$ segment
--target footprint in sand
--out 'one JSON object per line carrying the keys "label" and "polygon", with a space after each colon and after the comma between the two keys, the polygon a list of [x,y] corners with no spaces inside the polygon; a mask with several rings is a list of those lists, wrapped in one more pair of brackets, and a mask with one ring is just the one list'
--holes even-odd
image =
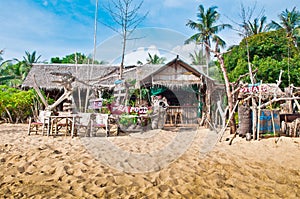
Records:
{"label": "footprint in sand", "polygon": [[[120,148],[110,140],[113,138],[96,137],[88,138],[90,137],[82,138],[81,141],[90,153],[97,159],[106,165],[123,172],[130,173],[144,173],[161,170],[184,154],[185,152],[190,146],[198,132],[197,130],[184,130],[178,132],[169,143],[164,143],[162,148],[158,150],[154,150],[149,152],[143,153],[133,152],[129,150],[124,150],[124,147]],[[199,150],[202,155],[210,151],[213,147],[216,142],[217,134],[212,136],[211,131],[203,130],[202,135],[203,143],[199,143]],[[124,144],[126,143],[130,146],[130,139],[136,138],[143,139],[148,139],[165,132],[156,133],[152,131],[148,136],[146,131],[142,134],[138,134],[128,137],[124,139]]]}

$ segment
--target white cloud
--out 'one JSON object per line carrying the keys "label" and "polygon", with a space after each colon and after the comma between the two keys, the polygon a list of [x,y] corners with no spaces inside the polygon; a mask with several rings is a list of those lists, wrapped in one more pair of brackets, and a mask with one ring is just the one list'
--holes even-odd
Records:
{"label": "white cloud", "polygon": [[43,1],[43,5],[47,7],[48,5],[48,1],[44,0],[46,1]]}
{"label": "white cloud", "polygon": [[151,56],[157,55],[157,56],[161,57],[161,55],[159,51],[156,46],[152,45],[147,48],[141,47],[134,51],[127,54],[126,53],[125,60],[125,65],[136,65],[138,61],[140,61],[145,64],[146,63],[149,56],[148,53],[152,55]]}

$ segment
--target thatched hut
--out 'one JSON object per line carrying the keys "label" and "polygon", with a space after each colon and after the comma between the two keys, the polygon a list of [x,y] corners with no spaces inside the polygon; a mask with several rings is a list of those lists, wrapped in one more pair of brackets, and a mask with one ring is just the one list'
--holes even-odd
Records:
{"label": "thatched hut", "polygon": [[[150,92],[151,97],[154,95],[166,98],[169,105],[166,123],[171,126],[178,125],[189,125],[198,124],[201,119],[205,117],[212,124],[216,126],[224,124],[224,116],[221,109],[225,109],[224,104],[223,105],[225,94],[224,85],[215,83],[217,82],[204,74],[201,66],[192,66],[186,63],[177,57],[173,60],[166,64],[156,65],[147,64],[145,65],[132,67],[125,70],[123,76],[125,80],[135,80],[135,88],[147,88]],[[108,84],[107,80],[98,82],[104,84]]]}
{"label": "thatched hut", "polygon": [[[30,71],[22,85],[22,88],[25,89],[33,88],[35,84],[42,90],[46,93],[47,96],[56,100],[62,95],[64,91],[64,87],[60,82],[64,74],[75,76],[75,80],[72,84],[73,90],[73,97],[74,101],[78,107],[83,107],[86,103],[86,94],[88,90],[92,90],[95,83],[99,81],[102,77],[106,77],[107,75],[116,73],[118,66],[101,65],[81,64],[45,64],[39,63],[33,65]],[[62,110],[62,104],[60,108]]]}
{"label": "thatched hut", "polygon": [[[169,104],[168,113],[166,122],[170,125],[182,125],[197,124],[200,118],[206,117],[210,123],[222,124],[221,107],[216,105],[223,101],[225,95],[224,86],[215,82],[215,81],[201,72],[201,67],[197,66],[193,67],[181,60],[178,57],[166,64],[156,65],[147,64],[140,66],[134,66],[125,68],[123,75],[124,82],[130,80],[135,80],[134,88],[146,88],[150,90],[150,94],[167,98]],[[32,88],[34,84],[34,79],[39,88],[43,89],[52,98],[56,99],[63,93],[63,86],[57,83],[60,77],[53,74],[58,72],[72,74],[76,79],[72,84],[74,92],[73,98],[79,107],[88,101],[89,99],[85,97],[87,90],[102,88],[114,88],[118,79],[118,66],[96,65],[72,64],[34,64],[23,84],[23,88]]]}

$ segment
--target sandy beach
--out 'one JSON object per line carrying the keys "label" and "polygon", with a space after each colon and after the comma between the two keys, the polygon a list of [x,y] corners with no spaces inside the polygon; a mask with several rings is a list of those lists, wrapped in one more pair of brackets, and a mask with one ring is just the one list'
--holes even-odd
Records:
{"label": "sandy beach", "polygon": [[[64,136],[50,137],[39,135],[27,135],[27,124],[0,124],[0,198],[137,198],[300,198],[300,138],[280,137],[276,144],[274,138],[248,142],[244,139],[237,137],[230,146],[226,139],[233,135],[225,134],[223,139],[214,147],[209,148],[214,144],[205,145],[211,140],[207,138],[209,132],[205,129],[194,129],[192,142],[185,141],[187,148],[178,149],[178,145],[169,144],[178,136],[177,132],[160,130],[139,134],[105,138],[87,138],[77,137],[73,138]],[[126,162],[120,162],[122,153],[116,155],[116,151],[125,151],[130,156],[125,158]],[[134,163],[134,158],[141,154],[151,154],[140,159]],[[157,163],[155,168],[151,166],[151,161],[161,160],[164,164]],[[159,153],[167,146],[175,152],[172,154],[169,150]],[[112,166],[114,159],[120,167]],[[119,150],[113,151],[110,146],[114,146]],[[101,144],[105,139],[107,144]],[[156,157],[160,153],[163,157]],[[126,167],[127,161],[130,166]]]}

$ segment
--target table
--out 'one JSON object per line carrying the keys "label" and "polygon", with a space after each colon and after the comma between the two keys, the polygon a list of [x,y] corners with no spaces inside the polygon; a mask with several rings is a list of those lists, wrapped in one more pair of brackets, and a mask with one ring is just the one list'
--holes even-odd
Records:
{"label": "table", "polygon": [[64,126],[65,128],[65,134],[66,136],[69,132],[70,133],[72,138],[74,137],[75,124],[75,120],[79,117],[77,114],[67,114],[69,115],[65,115],[51,116],[49,118],[49,123],[48,127],[47,136],[48,136],[51,134],[56,135],[61,131]]}

